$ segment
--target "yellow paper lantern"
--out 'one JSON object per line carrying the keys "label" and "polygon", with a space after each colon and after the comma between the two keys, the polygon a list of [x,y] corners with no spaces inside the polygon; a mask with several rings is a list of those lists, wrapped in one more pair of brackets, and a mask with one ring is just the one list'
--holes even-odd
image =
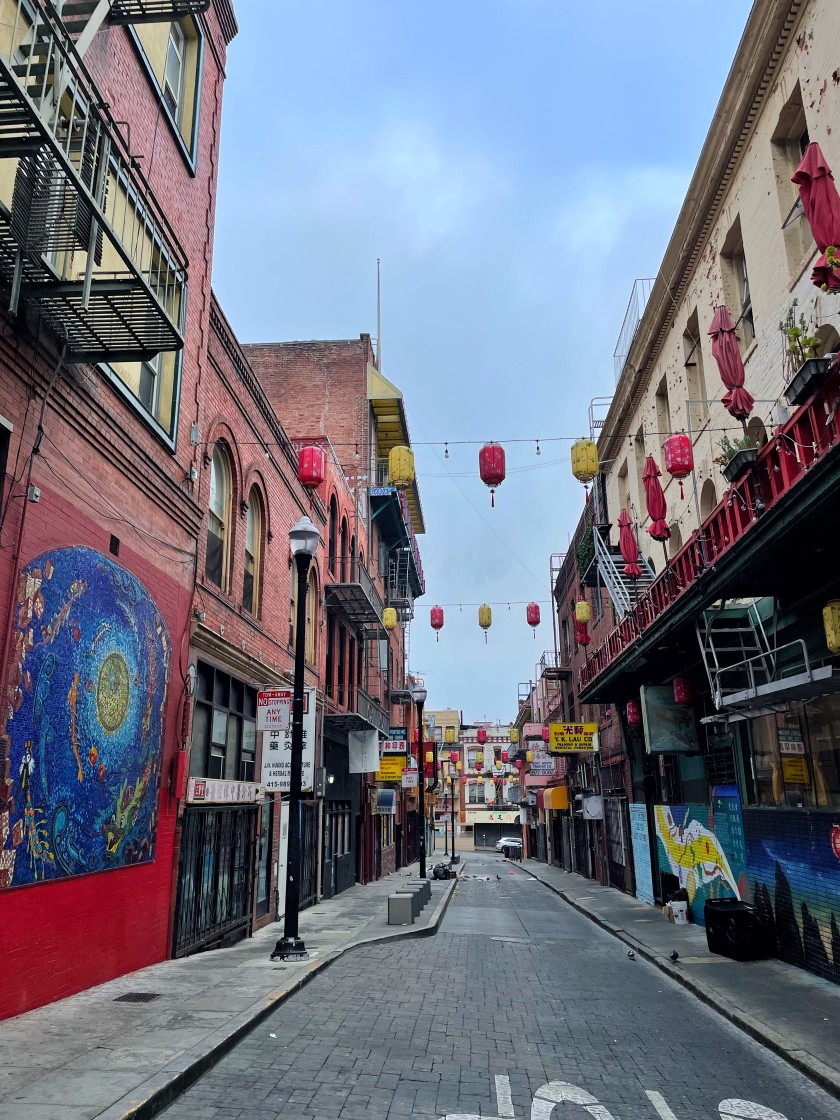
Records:
{"label": "yellow paper lantern", "polygon": [[426,763],[434,763],[434,752],[428,749],[425,754],[425,759]]}
{"label": "yellow paper lantern", "polygon": [[497,770],[501,770],[503,765],[501,761],[500,760],[496,760],[495,765]]}
{"label": "yellow paper lantern", "polygon": [[479,606],[478,615],[479,626],[485,631],[485,641],[487,637],[487,630],[492,626],[492,610],[490,606],[486,604]]}
{"label": "yellow paper lantern", "polygon": [[533,750],[526,750],[526,761],[529,763],[533,762],[534,754]]}
{"label": "yellow paper lantern", "polygon": [[482,765],[484,760],[484,756],[482,751],[477,751],[475,757],[477,765]]}
{"label": "yellow paper lantern", "polygon": [[510,733],[510,743],[514,745],[518,744],[520,740],[520,731],[516,728],[511,728]]}
{"label": "yellow paper lantern", "polygon": [[397,611],[392,607],[387,607],[384,609],[382,619],[384,628],[388,631],[392,631],[396,628],[398,620]]}
{"label": "yellow paper lantern", "polygon": [[462,764],[460,761],[456,763],[456,770],[459,774],[462,770]]}
{"label": "yellow paper lantern", "polygon": [[823,609],[823,621],[827,647],[832,654],[840,654],[840,600],[835,599],[828,602]]}
{"label": "yellow paper lantern", "polygon": [[456,732],[455,728],[447,727],[444,733],[445,739],[445,743],[449,745],[454,745],[457,740]]}
{"label": "yellow paper lantern", "polygon": [[571,450],[572,473],[575,478],[582,483],[587,484],[597,476],[599,469],[599,464],[597,448],[594,442],[589,439],[580,439],[573,444]]}
{"label": "yellow paper lantern", "polygon": [[579,623],[588,623],[591,619],[591,605],[586,599],[575,601],[575,620]]}
{"label": "yellow paper lantern", "polygon": [[410,448],[403,446],[394,446],[389,453],[389,475],[391,484],[399,489],[405,489],[415,481],[414,453]]}

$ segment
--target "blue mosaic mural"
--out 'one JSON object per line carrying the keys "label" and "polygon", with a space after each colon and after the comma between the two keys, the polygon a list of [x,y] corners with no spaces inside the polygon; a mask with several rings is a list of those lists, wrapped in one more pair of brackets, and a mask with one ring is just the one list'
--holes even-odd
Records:
{"label": "blue mosaic mural", "polygon": [[149,861],[154,859],[163,737],[163,712],[170,666],[170,640],[164,621],[150,596],[133,575],[93,549],[71,548],[46,553],[31,561],[21,572],[4,732],[0,745],[0,888],[46,881]]}

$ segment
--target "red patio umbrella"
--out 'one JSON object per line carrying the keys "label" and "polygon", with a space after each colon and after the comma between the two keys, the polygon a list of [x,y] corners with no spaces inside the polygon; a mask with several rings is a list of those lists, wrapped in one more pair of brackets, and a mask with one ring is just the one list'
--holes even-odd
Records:
{"label": "red patio umbrella", "polygon": [[617,523],[619,527],[619,545],[622,557],[625,561],[624,573],[635,580],[641,575],[641,568],[638,562],[639,554],[638,544],[629,515],[626,509],[622,509],[619,515]]}
{"label": "red patio umbrella", "polygon": [[840,290],[840,276],[826,264],[825,251],[830,246],[840,248],[840,196],[835,185],[833,175],[818,144],[814,142],[807,147],[800,165],[792,177],[792,181],[799,186],[800,199],[813,236],[821,254],[812,273],[812,281],[820,287],[826,286],[831,290]]}
{"label": "red patio umbrella", "polygon": [[725,306],[719,306],[716,310],[708,333],[712,339],[712,352],[718,366],[722,380],[728,391],[722,398],[722,402],[731,415],[744,424],[754,405],[754,397],[744,388],[745,372],[735,332],[735,328],[728,310]]}
{"label": "red patio umbrella", "polygon": [[653,456],[648,455],[643,473],[643,484],[645,489],[647,510],[651,523],[648,528],[648,533],[653,539],[663,542],[670,538],[671,532],[665,520],[667,513],[667,505],[663,489],[659,480],[661,472]]}

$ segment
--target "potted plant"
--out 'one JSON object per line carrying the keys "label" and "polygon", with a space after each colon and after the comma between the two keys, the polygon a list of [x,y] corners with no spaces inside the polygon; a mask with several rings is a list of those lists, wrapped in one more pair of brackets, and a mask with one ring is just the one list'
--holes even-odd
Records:
{"label": "potted plant", "polygon": [[824,377],[830,365],[830,358],[817,355],[823,342],[813,331],[804,314],[800,314],[798,321],[796,315],[797,300],[794,300],[785,317],[778,326],[785,340],[785,370],[788,383],[785,389],[785,396],[789,403],[795,406],[807,399],[814,393]]}
{"label": "potted plant", "polygon": [[719,442],[720,454],[713,460],[721,466],[722,473],[730,484],[734,482],[746,472],[754,462],[757,456],[758,450],[754,442],[753,437],[745,434],[742,438],[731,439],[726,434]]}

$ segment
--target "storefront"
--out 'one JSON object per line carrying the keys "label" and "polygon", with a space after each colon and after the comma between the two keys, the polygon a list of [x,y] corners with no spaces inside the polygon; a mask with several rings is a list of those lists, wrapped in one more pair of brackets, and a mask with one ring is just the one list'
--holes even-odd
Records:
{"label": "storefront", "polygon": [[497,841],[505,837],[521,837],[520,813],[518,809],[502,809],[500,810],[478,810],[468,814],[468,821],[473,827],[474,846],[476,850],[494,848]]}
{"label": "storefront", "polygon": [[339,738],[332,732],[325,731],[324,746],[324,768],[325,772],[324,819],[322,866],[322,892],[324,898],[330,898],[352,887],[358,880],[361,846],[361,792],[362,775],[350,773],[347,737]]}

